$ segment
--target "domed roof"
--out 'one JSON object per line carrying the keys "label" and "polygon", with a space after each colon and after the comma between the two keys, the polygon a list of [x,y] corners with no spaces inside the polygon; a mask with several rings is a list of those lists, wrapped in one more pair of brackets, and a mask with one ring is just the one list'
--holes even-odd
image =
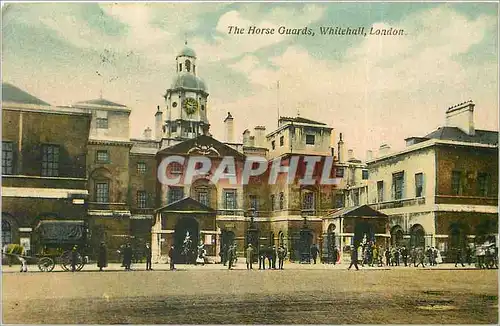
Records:
{"label": "domed roof", "polygon": [[182,50],[178,55],[177,57],[181,56],[185,56],[189,57],[196,58],[196,54],[194,50],[186,46],[182,49]]}
{"label": "domed roof", "polygon": [[179,75],[175,77],[171,86],[171,89],[182,88],[198,90],[207,91],[206,85],[202,79],[190,73],[185,73]]}

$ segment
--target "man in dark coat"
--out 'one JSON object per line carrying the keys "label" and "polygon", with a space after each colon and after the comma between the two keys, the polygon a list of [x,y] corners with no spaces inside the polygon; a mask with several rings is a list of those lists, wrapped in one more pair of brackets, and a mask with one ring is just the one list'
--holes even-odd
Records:
{"label": "man in dark coat", "polygon": [[459,263],[463,266],[461,267],[465,267],[465,266],[462,259],[462,252],[461,248],[456,248],[455,251],[455,266],[456,268]]}
{"label": "man in dark coat", "polygon": [[405,267],[409,266],[408,265],[408,248],[407,250],[406,246],[403,246],[401,250],[401,254]]}
{"label": "man in dark coat", "polygon": [[314,245],[311,245],[310,251],[314,264],[316,264],[317,259],[319,251],[319,249],[316,244],[312,244]]}
{"label": "man in dark coat", "polygon": [[123,265],[125,266],[125,270],[130,270],[131,268],[132,259],[133,253],[132,248],[130,243],[127,243],[127,244],[124,249],[123,254]]}
{"label": "man in dark coat", "polygon": [[152,251],[151,247],[149,243],[146,243],[145,248],[146,266],[146,270],[152,270]]}
{"label": "man in dark coat", "polygon": [[99,245],[98,259],[97,266],[99,267],[99,271],[103,271],[103,268],[107,267],[107,250],[106,246],[104,242],[101,242],[100,247]]}
{"label": "man in dark coat", "polygon": [[228,269],[232,269],[233,267],[234,262],[236,257],[236,249],[235,245],[230,245],[228,251]]}
{"label": "man in dark coat", "polygon": [[339,250],[337,246],[335,246],[333,250],[333,262],[335,266],[339,258]]}
{"label": "man in dark coat", "polygon": [[286,249],[282,246],[281,245],[278,249],[277,256],[278,254],[278,268],[282,270],[283,269],[284,261],[284,260],[286,256]]}
{"label": "man in dark coat", "polygon": [[174,262],[175,250],[175,249],[173,244],[170,248],[168,253],[170,266],[170,270],[175,270]]}
{"label": "man in dark coat", "polygon": [[75,246],[77,245],[73,246],[71,253],[71,271],[74,272],[76,271],[77,259],[78,255],[77,246]]}
{"label": "man in dark coat", "polygon": [[353,265],[357,269],[355,270],[359,270],[357,262],[358,262],[358,248],[353,246],[351,249],[351,262],[349,267],[348,268],[349,271]]}

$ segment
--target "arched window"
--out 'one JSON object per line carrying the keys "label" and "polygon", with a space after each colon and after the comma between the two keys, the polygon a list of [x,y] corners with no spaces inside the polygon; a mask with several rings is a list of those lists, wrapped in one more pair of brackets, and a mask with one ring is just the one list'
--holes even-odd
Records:
{"label": "arched window", "polygon": [[284,234],[281,230],[278,234],[279,247],[280,246],[285,246],[285,243]]}
{"label": "arched window", "polygon": [[284,208],[284,193],[282,192],[280,192],[279,197],[279,206],[280,210],[283,210]]}
{"label": "arched window", "polygon": [[394,246],[399,247],[403,245],[403,231],[401,227],[402,226],[396,225],[391,230],[391,245]]}
{"label": "arched window", "polygon": [[191,62],[189,60],[185,60],[185,65],[187,73],[188,72],[190,72],[191,68]]}
{"label": "arched window", "polygon": [[3,245],[12,243],[13,239],[12,234],[12,229],[11,224],[7,221],[3,219],[2,220],[2,248],[3,246]]}
{"label": "arched window", "polygon": [[424,248],[425,246],[425,232],[423,227],[419,224],[416,224],[411,228],[410,233],[410,246],[413,247],[420,248]]}
{"label": "arched window", "polygon": [[182,72],[182,63],[180,63],[179,66],[179,72]]}

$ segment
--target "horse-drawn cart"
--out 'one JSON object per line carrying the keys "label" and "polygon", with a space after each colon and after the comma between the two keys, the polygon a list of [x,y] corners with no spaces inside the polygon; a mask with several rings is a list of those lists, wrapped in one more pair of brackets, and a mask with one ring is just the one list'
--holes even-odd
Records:
{"label": "horse-drawn cart", "polygon": [[87,249],[87,242],[88,230],[84,221],[80,220],[43,220],[39,222],[34,231],[34,235],[36,246],[36,252],[37,264],[40,270],[45,272],[49,272],[53,270],[56,263],[60,264],[64,271],[68,271],[72,270],[72,261],[75,260],[75,270],[79,271],[84,267],[85,263],[84,255]]}

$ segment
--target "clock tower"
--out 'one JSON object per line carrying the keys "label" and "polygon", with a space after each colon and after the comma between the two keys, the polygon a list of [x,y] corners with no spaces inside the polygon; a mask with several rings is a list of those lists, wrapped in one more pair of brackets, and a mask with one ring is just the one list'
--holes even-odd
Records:
{"label": "clock tower", "polygon": [[203,80],[197,76],[197,59],[196,54],[192,49],[188,47],[186,42],[184,49],[176,56],[176,75],[173,79],[171,86],[166,91],[164,96],[166,105],[162,135],[162,148],[174,145],[185,140],[194,138],[203,134],[208,134],[209,125],[207,115],[207,102],[208,94],[206,86]]}

